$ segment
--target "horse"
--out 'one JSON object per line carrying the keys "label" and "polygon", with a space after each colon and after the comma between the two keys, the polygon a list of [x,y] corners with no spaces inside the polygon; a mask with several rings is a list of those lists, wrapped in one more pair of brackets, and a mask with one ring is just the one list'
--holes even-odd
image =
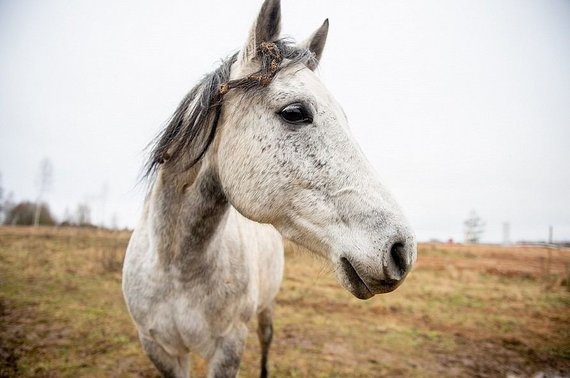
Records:
{"label": "horse", "polygon": [[123,293],[130,314],[136,326],[143,350],[164,377],[187,377],[190,372],[189,353],[196,353],[208,360],[208,377],[235,377],[238,372],[250,320],[257,315],[259,340],[261,344],[261,377],[267,377],[268,352],[272,338],[272,312],[283,274],[284,258],[283,240],[287,239],[327,260],[342,286],[359,299],[365,299],[394,290],[402,283],[416,259],[416,241],[407,220],[350,133],[346,115],[315,73],[322,56],[329,28],[328,19],[304,42],[297,45],[290,40],[280,38],[280,0],[265,0],[242,49],[225,60],[194,87],[181,102],[165,128],[155,139],[146,168],[149,185],[142,216],[128,244],[123,269]]}

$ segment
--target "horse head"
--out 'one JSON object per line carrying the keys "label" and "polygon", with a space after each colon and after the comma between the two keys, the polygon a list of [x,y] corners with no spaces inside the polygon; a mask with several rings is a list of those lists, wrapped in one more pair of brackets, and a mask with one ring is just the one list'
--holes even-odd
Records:
{"label": "horse head", "polygon": [[[207,164],[214,172],[226,198],[242,215],[254,221],[271,224],[286,238],[327,259],[333,266],[340,283],[357,298],[366,299],[378,294],[392,291],[401,284],[416,260],[416,245],[415,238],[400,208],[383,184],[351,134],[345,113],[315,73],[322,56],[330,23],[326,20],[306,41],[298,45],[280,38],[280,0],[266,0],[241,51],[231,57],[214,73],[205,78],[190,94],[178,115],[186,130],[166,130],[164,136],[165,144],[156,149],[154,164],[177,155],[187,156],[186,165]],[[177,132],[188,138],[192,142],[173,143]],[[369,123],[375,123],[372,113]]]}

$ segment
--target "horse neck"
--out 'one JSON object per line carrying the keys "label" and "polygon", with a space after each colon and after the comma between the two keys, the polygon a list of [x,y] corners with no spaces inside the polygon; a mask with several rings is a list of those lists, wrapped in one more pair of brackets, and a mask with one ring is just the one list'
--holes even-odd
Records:
{"label": "horse neck", "polygon": [[214,169],[205,161],[184,173],[172,172],[167,168],[162,168],[158,173],[150,198],[150,219],[152,226],[152,231],[160,263],[166,269],[176,268],[181,269],[184,275],[191,276],[192,272],[184,271],[190,268],[197,270],[202,265],[210,263],[211,256],[206,255],[211,243],[215,241],[217,232],[227,213],[229,206]]}

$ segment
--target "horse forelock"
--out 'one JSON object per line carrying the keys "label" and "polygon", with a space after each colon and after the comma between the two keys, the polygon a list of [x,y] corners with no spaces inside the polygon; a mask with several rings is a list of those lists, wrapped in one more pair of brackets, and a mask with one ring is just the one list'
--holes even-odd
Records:
{"label": "horse forelock", "polygon": [[[193,166],[204,156],[215,136],[224,96],[230,90],[238,89],[249,91],[267,86],[278,71],[288,66],[299,63],[307,65],[315,59],[314,54],[307,49],[296,47],[292,41],[286,39],[282,39],[269,43],[262,43],[258,49],[257,57],[261,69],[245,78],[230,81],[231,67],[237,61],[238,52],[222,61],[219,67],[206,75],[196,84],[184,98],[168,121],[167,125],[149,145],[151,152],[145,167],[144,178],[152,178],[160,165],[178,163],[182,158],[187,158],[187,163],[183,165],[183,169],[189,169]],[[275,59],[277,53],[280,59]]]}

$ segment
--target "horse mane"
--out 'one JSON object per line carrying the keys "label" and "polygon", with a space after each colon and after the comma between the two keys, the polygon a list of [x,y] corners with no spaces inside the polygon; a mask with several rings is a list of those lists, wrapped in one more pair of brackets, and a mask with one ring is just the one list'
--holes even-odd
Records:
{"label": "horse mane", "polygon": [[285,67],[299,63],[307,65],[313,62],[315,58],[314,53],[305,48],[297,48],[291,40],[281,39],[270,43],[265,42],[260,44],[257,51],[257,57],[260,63],[260,70],[245,78],[229,81],[232,64],[237,60],[238,52],[223,60],[218,68],[204,76],[190,91],[183,99],[169,120],[166,126],[149,145],[151,152],[145,166],[144,178],[153,177],[161,165],[177,162],[186,155],[191,155],[188,163],[182,169],[190,169],[205,155],[215,136],[223,102],[223,97],[229,90],[238,89],[249,91],[267,86],[275,75]]}

